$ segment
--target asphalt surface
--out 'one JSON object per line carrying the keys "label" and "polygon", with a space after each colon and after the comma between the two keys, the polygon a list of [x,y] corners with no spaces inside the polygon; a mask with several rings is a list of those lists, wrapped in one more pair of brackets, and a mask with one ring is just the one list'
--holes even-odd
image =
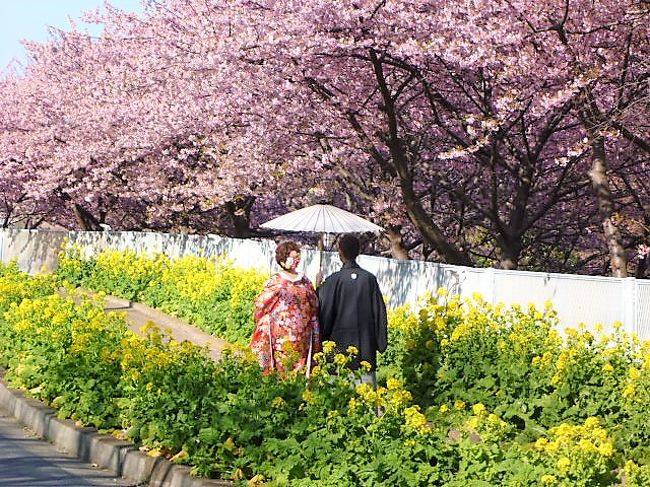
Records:
{"label": "asphalt surface", "polygon": [[62,487],[117,486],[122,487],[133,486],[137,484],[82,462],[37,436],[32,432],[25,428],[14,417],[9,417],[5,411],[0,408],[0,486],[13,487]]}

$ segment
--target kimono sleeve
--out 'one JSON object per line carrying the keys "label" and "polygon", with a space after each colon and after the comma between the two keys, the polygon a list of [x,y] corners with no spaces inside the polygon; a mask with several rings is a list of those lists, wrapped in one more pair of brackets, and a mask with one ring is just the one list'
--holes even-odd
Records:
{"label": "kimono sleeve", "polygon": [[278,299],[279,286],[275,277],[272,277],[265,285],[263,290],[256,298],[254,302],[254,319],[257,324],[264,316],[269,314],[276,304]]}

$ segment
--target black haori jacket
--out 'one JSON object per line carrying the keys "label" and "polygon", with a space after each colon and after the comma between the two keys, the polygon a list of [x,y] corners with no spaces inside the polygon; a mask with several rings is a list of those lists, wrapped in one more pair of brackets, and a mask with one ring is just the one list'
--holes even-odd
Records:
{"label": "black haori jacket", "polygon": [[385,304],[375,276],[371,273],[361,268],[355,261],[344,264],[341,270],[328,277],[318,290],[320,305],[320,324],[323,341],[329,340],[336,343],[338,349],[343,353],[351,345],[359,349],[359,356],[350,364],[350,368],[355,369],[359,368],[360,361],[368,361],[375,370],[377,351],[384,352],[387,345],[387,317]]}

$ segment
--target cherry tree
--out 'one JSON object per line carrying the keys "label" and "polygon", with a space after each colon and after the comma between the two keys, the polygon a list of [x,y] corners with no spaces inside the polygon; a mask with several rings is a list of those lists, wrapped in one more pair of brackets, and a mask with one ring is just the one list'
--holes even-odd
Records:
{"label": "cherry tree", "polygon": [[[430,1],[413,5],[402,2],[361,2],[323,6],[320,2],[224,3],[213,2],[214,16],[237,13],[235,52],[247,51],[244,58],[229,58],[227,63],[243,70],[250,64],[265,66],[265,71],[245,86],[264,94],[262,100],[277,99],[278,90],[292,90],[292,97],[282,96],[282,115],[272,111],[273,123],[286,119],[303,123],[303,129],[319,142],[329,160],[350,180],[361,179],[369,162],[375,165],[382,181],[375,183],[384,198],[396,197],[400,204],[383,203],[383,209],[403,207],[422,237],[448,262],[471,265],[476,236],[492,238],[497,260],[506,268],[516,267],[527,238],[541,236],[557,241],[558,221],[574,223],[574,241],[581,238],[586,218],[566,219],[568,206],[580,209],[569,214],[577,218],[586,208],[588,220],[599,211],[616,274],[621,270],[621,244],[611,223],[612,203],[601,171],[603,131],[589,121],[593,106],[589,93],[612,90],[608,84],[621,61],[637,44],[631,41],[616,51],[620,38],[642,39],[647,32],[647,13],[638,3],[594,5],[589,2],[554,2],[542,4],[523,2],[467,2],[461,5]],[[256,117],[268,120],[268,107],[259,102]],[[593,183],[597,198],[588,198],[588,184]],[[313,160],[300,158],[293,162],[312,166]],[[306,107],[316,111],[307,118],[300,115]],[[445,213],[452,217],[442,226],[440,216]],[[284,123],[288,135],[296,129]]]}
{"label": "cherry tree", "polygon": [[99,40],[76,31],[58,32],[50,44],[30,46],[34,62],[19,83],[23,101],[11,105],[12,118],[23,120],[20,130],[0,133],[3,163],[13,160],[27,169],[26,192],[36,201],[65,201],[87,228],[106,221],[118,228],[219,230],[224,217],[239,236],[251,235],[251,225],[281,208],[291,209],[324,198],[369,215],[388,228],[393,254],[405,258],[407,249],[420,242],[420,253],[455,264],[595,271],[607,254],[614,275],[626,273],[625,250],[635,244],[631,235],[621,235],[614,221],[618,211],[642,208],[648,191],[633,169],[647,160],[648,11],[641,2],[589,2],[585,0],[536,3],[529,0],[445,2],[360,1],[352,2],[210,0],[154,1],[141,17],[111,8],[86,14],[85,20],[105,25]]}

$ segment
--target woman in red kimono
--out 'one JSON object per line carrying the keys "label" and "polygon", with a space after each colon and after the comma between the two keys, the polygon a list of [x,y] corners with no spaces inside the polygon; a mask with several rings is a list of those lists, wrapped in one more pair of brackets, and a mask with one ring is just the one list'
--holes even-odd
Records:
{"label": "woman in red kimono", "polygon": [[296,242],[288,241],[279,244],[276,250],[276,261],[282,270],[270,278],[261,294],[255,300],[254,318],[256,325],[250,345],[265,373],[275,369],[282,373],[289,369],[295,370],[305,368],[306,376],[310,375],[312,356],[321,349],[320,333],[318,320],[319,312],[318,297],[310,280],[296,271],[300,262],[300,247]]}

